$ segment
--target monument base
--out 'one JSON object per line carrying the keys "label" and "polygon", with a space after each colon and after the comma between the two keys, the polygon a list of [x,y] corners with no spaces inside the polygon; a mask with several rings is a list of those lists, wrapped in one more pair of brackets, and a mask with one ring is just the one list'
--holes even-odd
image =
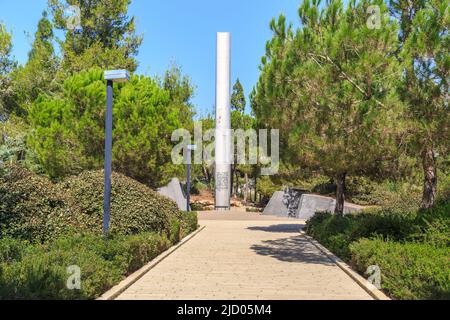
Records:
{"label": "monument base", "polygon": [[[305,193],[301,195],[301,197],[298,202],[298,208],[295,210],[297,219],[306,220],[310,219],[317,212],[329,212],[333,213],[336,205],[336,200],[332,198],[323,196]],[[285,202],[285,192],[281,191],[279,192],[275,192],[270,201],[263,212],[263,215],[270,215],[288,217],[289,215],[289,210]],[[362,211],[364,207],[345,202],[344,214],[350,214],[350,213]]]}
{"label": "monument base", "polygon": [[220,212],[227,211],[231,211],[231,208],[229,207],[215,207],[216,212],[217,211],[222,211]]}

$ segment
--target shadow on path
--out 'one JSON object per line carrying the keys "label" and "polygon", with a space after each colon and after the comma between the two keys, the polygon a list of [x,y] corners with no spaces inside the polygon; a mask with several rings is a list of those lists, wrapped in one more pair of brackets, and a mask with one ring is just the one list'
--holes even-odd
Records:
{"label": "shadow on path", "polygon": [[255,251],[259,255],[272,257],[284,262],[300,263],[315,264],[319,264],[332,266],[336,265],[331,260],[319,250],[309,241],[301,235],[283,239],[281,239],[264,241],[263,244],[251,246],[251,249]]}
{"label": "shadow on path", "polygon": [[294,233],[298,234],[305,226],[304,224],[278,224],[280,225],[264,226],[249,227],[246,229],[250,230],[255,231],[260,231],[278,233]]}

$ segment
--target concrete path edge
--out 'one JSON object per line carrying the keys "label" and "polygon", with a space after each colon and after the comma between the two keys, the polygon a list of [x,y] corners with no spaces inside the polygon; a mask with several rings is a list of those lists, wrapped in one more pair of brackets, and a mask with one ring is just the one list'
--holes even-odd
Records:
{"label": "concrete path edge", "polygon": [[348,265],[322,245],[316,240],[309,236],[303,231],[301,231],[301,234],[306,237],[309,241],[321,251],[351,278],[362,288],[371,296],[376,300],[391,300],[389,297],[367,280],[357,273]]}
{"label": "concrete path edge", "polygon": [[146,265],[134,273],[129,276],[104,294],[96,300],[114,300],[139,280],[152,269],[168,257],[186,243],[197,235],[207,227],[202,225],[201,227],[180,241],[177,245],[173,246],[169,249],[161,254]]}

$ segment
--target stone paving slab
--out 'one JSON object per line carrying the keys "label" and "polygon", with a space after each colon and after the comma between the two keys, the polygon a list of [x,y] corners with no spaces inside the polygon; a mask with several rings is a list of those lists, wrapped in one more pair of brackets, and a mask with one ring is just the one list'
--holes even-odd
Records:
{"label": "stone paving slab", "polygon": [[372,299],[370,295],[364,290],[323,253],[298,231],[303,227],[303,221],[276,218],[245,213],[200,213],[200,225],[206,225],[205,229],[150,271],[117,298],[123,300],[251,300],[361,300]]}

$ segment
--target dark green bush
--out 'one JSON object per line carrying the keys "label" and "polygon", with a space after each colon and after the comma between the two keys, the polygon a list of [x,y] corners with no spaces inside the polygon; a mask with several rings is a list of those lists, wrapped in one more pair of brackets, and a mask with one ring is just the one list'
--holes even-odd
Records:
{"label": "dark green bush", "polygon": [[[92,299],[104,292],[111,287],[121,279],[123,272],[114,266],[112,262],[103,259],[88,247],[79,247],[62,250],[47,248],[35,247],[32,253],[26,255],[19,261],[13,263],[0,265],[2,272],[0,276],[0,299]],[[81,290],[69,290],[66,285],[69,275],[66,268],[75,264],[81,268]]]}
{"label": "dark green bush", "polygon": [[[125,234],[136,234],[141,232],[154,231],[161,232],[170,230],[170,219],[178,216],[179,212],[176,204],[172,201],[158,194],[144,185],[136,181],[117,173],[113,173],[112,178],[111,205],[111,232]],[[101,232],[103,208],[103,194],[104,190],[103,185],[104,175],[103,171],[94,171],[90,172],[85,172],[77,176],[69,178],[59,185],[74,199],[76,199],[83,213],[90,216],[90,222],[89,229]]]}
{"label": "dark green bush", "polygon": [[450,269],[449,265],[450,247],[437,248],[431,245],[424,243],[401,243],[389,241],[384,241],[380,239],[370,240],[364,239],[354,243],[350,247],[352,254],[352,263],[359,272],[364,273],[370,265],[377,265],[381,268],[382,284],[382,288],[386,290],[391,295],[399,299],[450,299]]}
{"label": "dark green bush", "polygon": [[[98,233],[102,232],[103,198],[103,171],[85,172],[75,177],[71,177],[56,185],[44,177],[39,176],[17,166],[7,167],[6,173],[0,176],[0,238],[9,236],[36,242],[44,242],[74,231],[72,230]],[[145,232],[163,232],[169,235],[171,228],[172,220],[184,221],[185,217],[178,209],[176,204],[171,200],[161,196],[146,186],[122,175],[114,173],[112,177],[111,220],[111,232],[130,235]],[[192,218],[186,217],[187,221],[183,227],[183,232],[191,232]]]}
{"label": "dark green bush", "polygon": [[306,231],[334,253],[344,259],[353,263],[360,272],[364,273],[369,265],[377,265],[381,267],[384,279],[384,288],[394,297],[402,299],[449,299],[450,215],[450,200],[441,200],[433,209],[425,210],[401,210],[397,208],[374,209],[363,213],[340,216],[327,213],[318,213],[306,223]]}
{"label": "dark green bush", "polygon": [[181,238],[183,238],[187,236],[191,233],[198,229],[199,225],[198,224],[198,213],[196,212],[181,212],[179,216],[179,220],[181,221]]}
{"label": "dark green bush", "polygon": [[0,241],[0,263],[6,263],[15,261],[20,260],[22,256],[25,252],[29,245],[27,241],[11,238],[5,238]]}
{"label": "dark green bush", "polygon": [[413,184],[398,182],[391,182],[387,181],[382,183],[376,183],[364,178],[355,179],[350,179],[350,187],[349,185],[347,195],[350,201],[356,204],[363,205],[368,205],[379,206],[393,210],[410,211],[415,211],[420,205],[422,188]]}
{"label": "dark green bush", "polygon": [[9,166],[4,173],[0,177],[0,237],[10,236],[16,238],[26,239],[32,241],[45,241],[59,234],[65,233],[72,227],[77,229],[85,224],[85,216],[81,214],[80,208],[76,204],[76,202],[71,199],[59,188],[44,177],[38,176],[19,166]]}
{"label": "dark green bush", "polygon": [[191,186],[191,194],[198,195],[203,191],[207,190],[209,188],[208,185],[204,182],[196,180]]}
{"label": "dark green bush", "polygon": [[[94,299],[101,295],[123,278],[140,268],[172,245],[165,235],[161,235],[154,233],[145,233],[131,236],[116,235],[106,239],[101,236],[91,235],[78,235],[68,236],[59,239],[50,244],[29,244],[23,254],[18,254],[0,263],[0,299]],[[69,290],[66,285],[70,274],[67,269],[70,266],[79,266],[81,271],[81,290]],[[0,256],[7,256],[12,248],[23,244],[9,239],[1,239],[0,244]]]}
{"label": "dark green bush", "polygon": [[353,242],[363,238],[368,238],[379,237],[386,240],[403,241],[419,240],[437,246],[445,246],[450,244],[450,201],[440,201],[433,209],[425,210],[403,211],[395,208],[375,209],[371,209],[361,213],[350,214],[343,216],[326,213],[318,213],[307,222],[306,227],[306,232],[328,247],[331,251],[347,260],[350,259],[351,254],[348,246]]}
{"label": "dark green bush", "polygon": [[307,233],[315,238],[334,253],[346,260],[349,260],[351,256],[349,245],[360,238],[381,237],[385,239],[400,240],[405,238],[413,233],[417,228],[414,224],[414,217],[407,214],[403,215],[387,210],[372,210],[367,212],[353,214],[342,216],[329,213],[321,213],[317,214],[307,222],[306,227]]}

